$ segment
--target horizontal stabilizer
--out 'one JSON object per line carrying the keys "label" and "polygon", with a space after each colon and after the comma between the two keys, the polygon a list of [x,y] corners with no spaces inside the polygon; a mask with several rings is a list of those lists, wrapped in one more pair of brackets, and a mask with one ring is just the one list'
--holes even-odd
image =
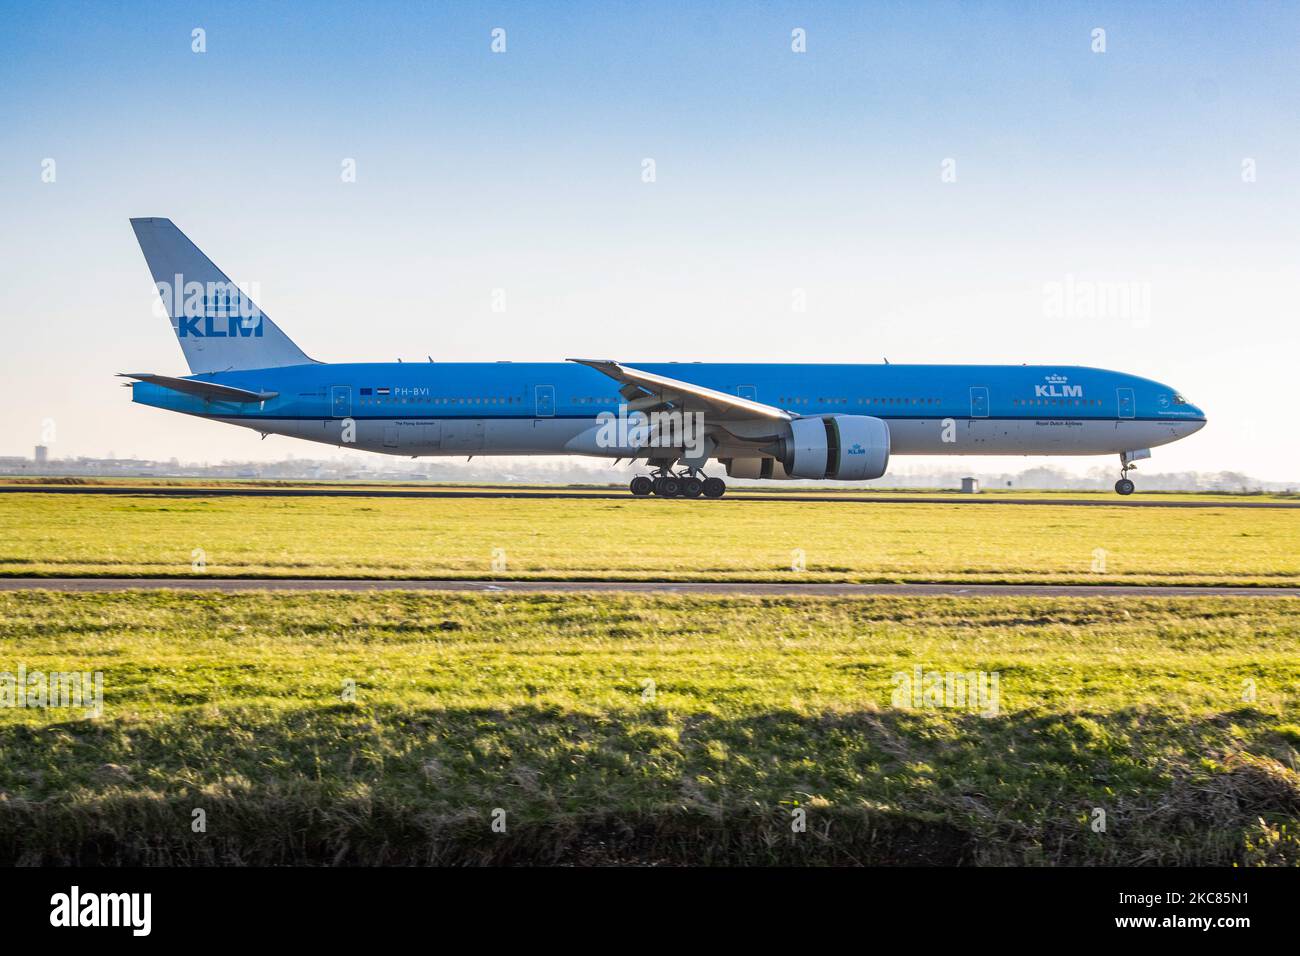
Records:
{"label": "horizontal stabilizer", "polygon": [[149,373],[119,373],[119,376],[153,384],[179,392],[199,397],[208,400],[241,403],[254,403],[261,402],[277,397],[278,392],[256,392],[231,386],[196,380],[158,375]]}

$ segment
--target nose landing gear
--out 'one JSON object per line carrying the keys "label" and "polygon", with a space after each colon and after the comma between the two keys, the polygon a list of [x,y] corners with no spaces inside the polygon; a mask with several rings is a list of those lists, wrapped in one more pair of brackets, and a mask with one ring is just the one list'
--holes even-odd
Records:
{"label": "nose landing gear", "polygon": [[1132,494],[1135,490],[1135,485],[1133,481],[1128,478],[1129,471],[1136,468],[1130,453],[1121,453],[1120,457],[1121,461],[1121,477],[1115,484],[1114,488],[1117,493],[1122,496],[1127,496]]}

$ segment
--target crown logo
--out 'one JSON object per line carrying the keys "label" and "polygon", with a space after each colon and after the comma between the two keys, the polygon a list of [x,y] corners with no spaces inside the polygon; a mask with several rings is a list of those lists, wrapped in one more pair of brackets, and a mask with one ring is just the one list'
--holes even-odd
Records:
{"label": "crown logo", "polygon": [[1045,381],[1051,384],[1065,384],[1069,379],[1065,376],[1057,374],[1053,374],[1051,375],[1045,376]]}

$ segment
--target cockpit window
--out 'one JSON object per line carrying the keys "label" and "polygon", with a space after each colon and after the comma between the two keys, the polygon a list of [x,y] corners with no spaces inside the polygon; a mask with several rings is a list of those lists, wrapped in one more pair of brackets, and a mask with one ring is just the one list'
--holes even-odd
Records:
{"label": "cockpit window", "polygon": [[1173,403],[1176,405],[1186,405],[1190,403],[1179,393],[1175,393],[1173,397]]}

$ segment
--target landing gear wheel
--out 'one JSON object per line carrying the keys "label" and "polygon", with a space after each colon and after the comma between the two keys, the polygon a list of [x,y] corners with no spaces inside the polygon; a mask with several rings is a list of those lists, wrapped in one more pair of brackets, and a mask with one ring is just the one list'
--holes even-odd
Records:
{"label": "landing gear wheel", "polygon": [[681,492],[681,483],[676,476],[669,475],[656,479],[654,491],[656,495],[669,498],[678,496]]}
{"label": "landing gear wheel", "polygon": [[1129,472],[1135,469],[1136,465],[1132,461],[1130,453],[1123,453],[1120,455],[1121,467],[1121,477],[1114,486],[1116,493],[1122,496],[1126,496],[1130,495],[1134,492],[1135,488],[1134,482],[1127,477]]}
{"label": "landing gear wheel", "polygon": [[688,477],[682,481],[681,492],[682,496],[689,498],[697,498],[702,494],[704,483],[699,478],[693,477]]}
{"label": "landing gear wheel", "polygon": [[704,480],[703,485],[703,495],[708,498],[718,498],[722,497],[726,489],[726,484],[722,479],[715,477],[709,477]]}
{"label": "landing gear wheel", "polygon": [[648,476],[636,476],[630,483],[630,490],[633,496],[646,496],[650,495],[653,489],[653,482]]}

